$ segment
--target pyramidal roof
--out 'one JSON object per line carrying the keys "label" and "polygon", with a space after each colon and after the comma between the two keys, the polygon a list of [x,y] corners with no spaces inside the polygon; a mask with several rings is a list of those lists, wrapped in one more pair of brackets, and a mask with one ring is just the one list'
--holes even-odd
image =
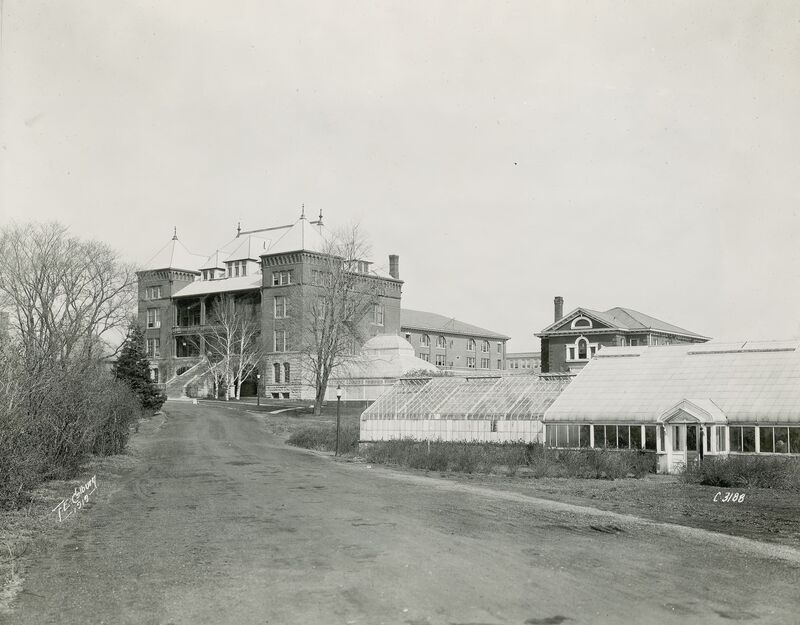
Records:
{"label": "pyramidal roof", "polygon": [[276,231],[266,253],[272,254],[303,250],[324,253],[329,247],[329,236],[323,224],[309,221],[303,216],[298,221],[284,229],[280,233]]}
{"label": "pyramidal roof", "polygon": [[187,271],[198,272],[200,267],[204,264],[205,257],[191,253],[178,239],[176,233],[170,241],[155,254],[146,264],[145,270],[170,269],[178,269]]}

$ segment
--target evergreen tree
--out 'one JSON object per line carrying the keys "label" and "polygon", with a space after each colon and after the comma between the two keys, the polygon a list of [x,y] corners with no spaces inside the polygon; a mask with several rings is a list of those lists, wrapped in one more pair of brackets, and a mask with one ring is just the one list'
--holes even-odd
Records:
{"label": "evergreen tree", "polygon": [[135,394],[144,408],[156,412],[163,404],[167,396],[157,388],[150,378],[150,365],[146,350],[146,341],[143,329],[137,323],[132,323],[129,328],[118,359],[114,367],[114,373],[117,379],[121,380],[127,384]]}

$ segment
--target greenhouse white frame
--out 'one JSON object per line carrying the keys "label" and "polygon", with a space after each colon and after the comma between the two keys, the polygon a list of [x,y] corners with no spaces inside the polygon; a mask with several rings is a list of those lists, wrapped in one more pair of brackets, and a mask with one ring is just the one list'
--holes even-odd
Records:
{"label": "greenhouse white frame", "polygon": [[571,375],[534,375],[490,376],[452,376],[428,378],[405,378],[400,380],[361,414],[360,441],[366,442],[405,438],[424,440],[493,442],[523,441],[528,442],[542,442],[541,420],[546,410],[569,383]]}

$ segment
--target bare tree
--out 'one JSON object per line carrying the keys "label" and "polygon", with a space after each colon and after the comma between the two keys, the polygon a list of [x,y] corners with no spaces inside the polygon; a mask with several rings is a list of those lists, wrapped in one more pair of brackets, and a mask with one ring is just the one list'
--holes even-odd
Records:
{"label": "bare tree", "polygon": [[8,313],[8,331],[19,346],[20,368],[26,394],[27,412],[35,413],[47,387],[64,371],[92,370],[103,355],[110,350],[110,338],[120,338],[135,299],[135,273],[132,267],[121,262],[113,250],[101,243],[81,240],[68,234],[66,227],[57,223],[33,224],[7,226],[0,233],[0,309]]}
{"label": "bare tree", "polygon": [[214,299],[211,305],[208,324],[204,330],[205,352],[208,359],[208,371],[213,376],[214,394],[218,395],[218,385],[224,388],[226,401],[232,393],[238,400],[241,396],[241,385],[258,367],[263,359],[260,338],[260,322],[257,305],[250,298],[225,294]]}
{"label": "bare tree", "polygon": [[64,366],[76,359],[97,357],[103,341],[124,328],[135,299],[135,273],[132,267],[121,262],[114,251],[104,244],[92,241],[84,241],[68,235],[66,227],[57,223],[9,226],[0,233],[0,307],[10,311],[10,328],[22,339],[27,366],[38,370],[60,364]]}
{"label": "bare tree", "polygon": [[357,225],[337,233],[328,240],[318,256],[316,268],[312,270],[313,288],[304,295],[301,321],[292,339],[297,342],[296,349],[300,354],[305,377],[315,388],[315,414],[319,414],[332,375],[357,359],[360,348],[367,338],[366,323],[377,302],[379,280],[369,275],[366,262],[371,248]]}

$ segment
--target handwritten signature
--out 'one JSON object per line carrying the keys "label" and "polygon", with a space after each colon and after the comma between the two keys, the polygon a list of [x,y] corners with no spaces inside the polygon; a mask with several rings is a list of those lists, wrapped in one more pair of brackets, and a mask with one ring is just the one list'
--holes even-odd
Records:
{"label": "handwritten signature", "polygon": [[97,486],[96,475],[85,483],[76,487],[71,497],[63,499],[52,512],[58,512],[59,522],[61,522],[68,518],[78,510],[82,509],[89,500],[89,496],[96,492]]}

